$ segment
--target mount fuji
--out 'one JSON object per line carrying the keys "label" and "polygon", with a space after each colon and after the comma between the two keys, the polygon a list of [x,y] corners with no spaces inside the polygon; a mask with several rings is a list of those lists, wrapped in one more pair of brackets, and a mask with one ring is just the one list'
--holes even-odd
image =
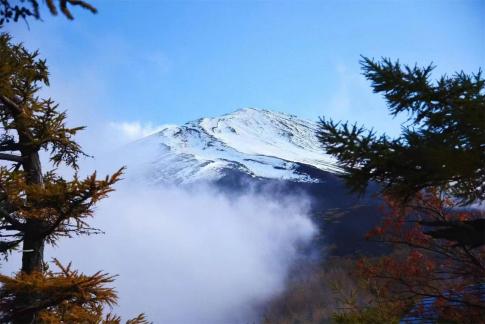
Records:
{"label": "mount fuji", "polygon": [[[329,253],[337,255],[346,255],[358,253],[372,254],[380,253],[381,249],[375,244],[368,243],[363,239],[364,235],[380,221],[381,217],[377,207],[380,202],[370,194],[360,196],[350,193],[340,177],[342,170],[338,167],[334,158],[324,152],[316,136],[317,124],[288,114],[259,109],[245,108],[218,117],[202,118],[178,126],[174,125],[165,126],[160,131],[133,143],[129,147],[130,154],[136,157],[135,175],[146,180],[155,185],[171,185],[192,187],[199,184],[209,184],[216,187],[225,194],[232,195],[247,191],[270,193],[277,198],[299,195],[309,200],[311,213],[320,233],[316,245]],[[370,192],[376,189],[371,186]]]}
{"label": "mount fuji", "polygon": [[236,174],[244,177],[253,178],[283,180],[296,182],[319,183],[324,173],[339,173],[340,169],[335,165],[335,160],[324,152],[316,136],[317,125],[313,122],[300,119],[293,115],[250,108],[245,108],[219,117],[198,119],[179,126],[167,126],[152,135],[135,143],[138,148],[156,147],[152,164],[150,177],[156,182],[189,183],[204,181],[218,181],[229,177],[233,179]]}

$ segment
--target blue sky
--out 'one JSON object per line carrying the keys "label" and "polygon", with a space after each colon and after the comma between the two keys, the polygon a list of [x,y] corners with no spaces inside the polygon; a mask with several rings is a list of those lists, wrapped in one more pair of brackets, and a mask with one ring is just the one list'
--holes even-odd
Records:
{"label": "blue sky", "polygon": [[243,107],[257,107],[291,113],[314,121],[321,115],[335,119],[356,121],[395,135],[399,131],[398,121],[391,121],[381,97],[372,93],[368,82],[360,75],[359,56],[398,58],[404,63],[425,65],[433,61],[438,67],[434,75],[458,71],[475,72],[485,64],[485,1],[462,0],[342,1],[250,1],[170,1],[140,0],[124,1],[92,0],[100,14],[92,15],[79,9],[73,9],[76,19],[71,22],[63,17],[54,17],[44,14],[44,22],[30,22],[30,31],[23,22],[8,26],[17,41],[24,41],[29,48],[39,48],[51,67],[52,85],[46,92],[60,102],[70,112],[73,122],[87,124],[91,140],[99,137],[103,125],[135,126],[136,136],[161,124],[180,123],[204,116],[215,116]]}

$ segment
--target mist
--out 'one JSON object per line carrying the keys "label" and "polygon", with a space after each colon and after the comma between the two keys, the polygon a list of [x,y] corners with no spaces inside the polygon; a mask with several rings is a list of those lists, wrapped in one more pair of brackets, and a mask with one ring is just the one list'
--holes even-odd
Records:
{"label": "mist", "polygon": [[204,192],[171,188],[154,188],[138,187],[125,183],[107,200],[99,208],[94,225],[105,230],[107,234],[62,241],[58,247],[48,252],[65,262],[73,260],[73,265],[87,272],[92,272],[102,269],[111,273],[120,274],[115,283],[120,296],[118,312],[126,318],[143,311],[156,323],[245,323],[257,317],[257,306],[283,290],[288,268],[297,257],[297,245],[309,241],[316,231],[306,214],[305,206],[289,199],[282,201],[270,200],[266,197],[247,194],[233,200],[207,187]]}
{"label": "mist", "polygon": [[[56,247],[46,246],[46,261],[55,257],[65,264],[71,261],[74,268],[88,274],[101,270],[118,276],[113,284],[119,294],[119,303],[112,311],[127,319],[143,312],[154,323],[188,324],[193,323],[253,323],[259,320],[261,305],[284,290],[288,272],[300,255],[300,248],[308,244],[316,233],[316,229],[309,217],[309,201],[302,194],[291,196],[275,196],[270,193],[249,191],[236,195],[229,195],[209,185],[187,186],[183,187],[158,183],[141,172],[148,166],[144,161],[152,159],[148,151],[138,152],[128,159],[124,154],[129,170],[116,186],[116,191],[98,205],[94,216],[89,223],[94,227],[102,229],[106,234],[61,239]],[[121,164],[118,157],[112,156],[94,160],[94,165],[87,164],[81,169],[88,170],[99,169],[101,175]],[[3,274],[18,269],[17,255],[2,267]]]}

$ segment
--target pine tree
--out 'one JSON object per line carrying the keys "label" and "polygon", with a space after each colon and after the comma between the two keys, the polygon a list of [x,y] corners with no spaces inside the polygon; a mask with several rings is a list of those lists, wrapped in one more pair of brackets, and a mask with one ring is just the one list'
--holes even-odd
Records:
{"label": "pine tree", "polygon": [[[49,86],[48,68],[45,60],[40,59],[38,51],[31,53],[20,44],[13,44],[9,35],[0,34],[0,120],[1,124],[0,145],[0,158],[3,162],[0,168],[0,252],[5,258],[13,249],[22,249],[22,268],[15,277],[0,275],[0,321],[18,323],[63,323],[67,322],[86,323],[118,323],[121,319],[110,314],[104,315],[104,306],[112,306],[116,301],[116,292],[106,285],[113,281],[113,277],[101,272],[89,276],[71,269],[71,265],[63,266],[55,259],[54,264],[58,271],[50,270],[44,259],[44,248],[46,244],[54,244],[61,237],[98,233],[99,229],[90,227],[88,220],[93,214],[93,206],[113,190],[112,186],[120,179],[123,169],[99,180],[95,173],[81,180],[77,175],[79,158],[85,154],[73,138],[83,127],[70,128],[66,126],[66,113],[60,111],[58,105],[50,98],[42,98],[38,95],[42,85]],[[75,174],[72,180],[67,180],[56,174],[55,170],[44,173],[39,156],[40,151],[47,152],[54,167],[63,164],[73,169]],[[144,317],[140,316],[129,323],[144,323]]]}
{"label": "pine tree", "polygon": [[[454,322],[477,322],[484,318],[483,279],[485,272],[485,215],[483,210],[471,208],[470,203],[482,202],[485,197],[485,81],[480,70],[476,74],[468,75],[463,72],[441,77],[435,82],[431,81],[432,64],[423,68],[404,66],[385,58],[380,63],[364,57],[361,62],[365,77],[371,81],[374,92],[383,93],[392,116],[407,112],[409,120],[403,125],[401,135],[394,139],[384,135],[377,136],[375,132],[364,127],[322,119],[318,135],[326,151],[336,157],[344,171],[342,176],[353,191],[364,192],[369,182],[378,182],[386,205],[382,208],[385,214],[382,224],[368,234],[369,239],[390,244],[394,247],[394,252],[377,260],[361,260],[358,264],[365,279],[373,281],[380,287],[380,298],[394,308],[398,317],[413,309],[408,314],[417,321],[442,320]],[[364,309],[351,316],[359,316],[366,313]]]}
{"label": "pine tree", "polygon": [[375,181],[382,185],[385,193],[404,200],[425,188],[438,187],[458,198],[465,204],[483,200],[485,196],[485,169],[483,165],[485,158],[485,81],[480,70],[477,74],[468,75],[462,72],[450,76],[443,76],[436,82],[431,81],[432,64],[423,68],[403,66],[386,58],[378,62],[364,57],[361,62],[365,77],[371,81],[374,93],[383,93],[392,116],[407,113],[409,118],[399,137],[393,139],[385,135],[377,136],[374,130],[366,130],[364,126],[351,125],[347,122],[337,123],[323,118],[320,123],[319,138],[327,152],[337,157],[345,172],[344,177],[351,188],[356,191],[363,191],[370,181]]}

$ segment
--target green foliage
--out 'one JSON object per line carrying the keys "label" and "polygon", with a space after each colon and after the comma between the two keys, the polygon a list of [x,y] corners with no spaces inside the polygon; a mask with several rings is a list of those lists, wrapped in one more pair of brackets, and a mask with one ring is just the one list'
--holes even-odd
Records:
{"label": "green foliage", "polygon": [[336,156],[345,172],[344,177],[351,189],[361,193],[372,180],[383,185],[383,192],[405,200],[425,188],[437,187],[461,199],[463,203],[483,200],[485,196],[485,169],[482,164],[485,159],[485,81],[480,70],[477,74],[468,75],[463,72],[457,73],[452,76],[443,76],[435,82],[430,81],[433,65],[422,68],[403,66],[386,58],[379,62],[364,57],[361,63],[365,77],[371,81],[374,92],[383,94],[388,104],[390,113],[394,116],[405,112],[408,116],[408,121],[403,126],[401,135],[393,139],[384,134],[379,136],[372,130],[368,130],[361,126],[321,119],[318,135],[321,142],[328,153]]}
{"label": "green foliage", "polygon": [[[337,313],[334,320],[339,323],[391,323],[412,309],[412,315],[423,320],[427,315],[413,306],[426,297],[434,299],[434,314],[455,322],[476,322],[483,317],[484,306],[480,294],[466,292],[468,288],[482,285],[484,270],[484,220],[482,212],[470,210],[458,211],[457,206],[483,201],[485,194],[485,82],[480,71],[471,75],[460,72],[431,81],[432,64],[423,68],[403,66],[386,58],[379,62],[363,57],[361,62],[364,76],[369,80],[375,93],[383,93],[391,115],[408,114],[407,122],[402,125],[401,136],[390,138],[384,134],[379,136],[372,130],[359,126],[322,119],[318,135],[326,151],[336,157],[344,171],[343,177],[353,191],[364,192],[369,182],[378,182],[387,205],[383,209],[388,213],[381,224],[368,234],[368,238],[380,242],[392,244],[396,252],[373,261],[361,260],[358,265],[362,275],[370,281],[374,281],[381,289],[380,299],[383,303],[356,308],[349,312]],[[450,299],[449,295],[462,296],[462,300]]]}

